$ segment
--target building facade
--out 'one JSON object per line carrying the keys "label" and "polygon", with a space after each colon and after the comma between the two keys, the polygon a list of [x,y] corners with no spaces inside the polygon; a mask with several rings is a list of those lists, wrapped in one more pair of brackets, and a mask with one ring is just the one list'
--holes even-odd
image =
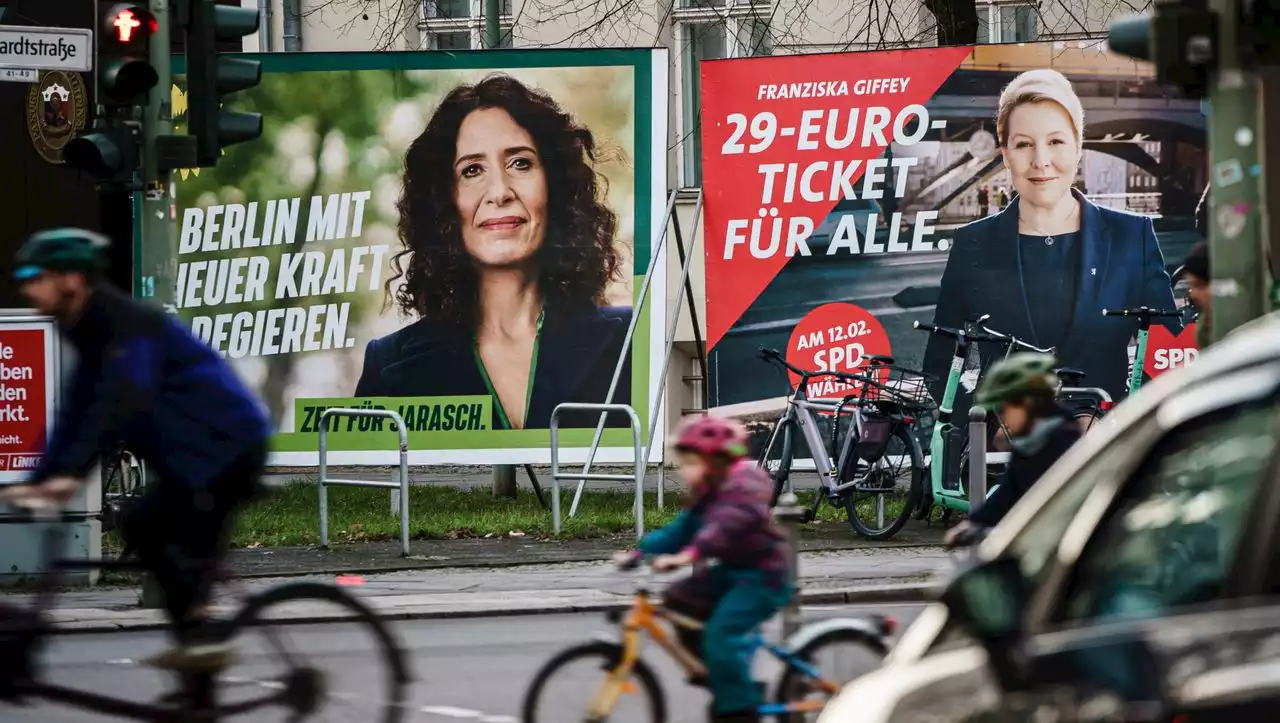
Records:
{"label": "building facade", "polygon": [[[706,59],[930,46],[937,44],[936,20],[920,0],[557,0],[499,0],[501,47],[537,48],[666,46],[672,50],[669,74],[669,187],[680,189],[677,206],[684,228],[691,230],[697,189],[701,184],[698,62]],[[485,0],[243,0],[244,7],[258,7],[271,31],[246,38],[246,51],[466,50],[483,48]],[[1110,20],[1142,9],[1118,0],[977,0],[980,43],[1011,43],[1056,40],[1065,42],[1102,37]],[[694,329],[686,309],[677,328],[675,350],[668,377],[666,410],[670,421],[701,405],[701,379],[696,358]],[[690,275],[698,320],[705,319],[700,223],[694,241],[696,251]],[[668,254],[670,305],[684,292],[676,283],[680,270],[676,254]]]}

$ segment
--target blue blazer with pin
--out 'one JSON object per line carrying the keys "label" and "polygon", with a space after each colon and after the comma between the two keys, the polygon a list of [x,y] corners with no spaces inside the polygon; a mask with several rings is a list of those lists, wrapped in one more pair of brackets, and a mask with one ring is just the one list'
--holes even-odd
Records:
{"label": "blue blazer with pin", "polygon": [[[1129,342],[1138,329],[1136,319],[1102,316],[1103,309],[1124,309],[1143,305],[1161,309],[1176,309],[1170,278],[1149,217],[1097,206],[1073,189],[1081,205],[1081,227],[1072,251],[1073,260],[1062,272],[1076,274],[1068,299],[1034,283],[1028,284],[1024,269],[1018,225],[1019,198],[998,214],[969,224],[956,231],[943,276],[933,324],[958,328],[965,322],[990,313],[989,326],[1041,347],[1056,346],[1059,363],[1086,372],[1085,385],[1105,388],[1117,402],[1126,394]],[[936,377],[934,396],[940,398],[954,348],[952,340],[931,335],[924,358],[924,371]],[[1037,329],[1034,320],[1039,305],[1069,304],[1064,328]],[[1184,326],[1177,318],[1157,320],[1176,335]],[[990,351],[983,349],[984,363],[990,363]]]}

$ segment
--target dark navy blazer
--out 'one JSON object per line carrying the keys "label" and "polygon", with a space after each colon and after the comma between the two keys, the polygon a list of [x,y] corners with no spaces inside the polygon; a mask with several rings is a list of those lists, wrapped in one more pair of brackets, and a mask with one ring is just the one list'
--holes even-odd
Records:
{"label": "dark navy blazer", "polygon": [[[1058,337],[1057,356],[1062,365],[1078,368],[1086,373],[1085,385],[1105,388],[1117,402],[1127,393],[1128,343],[1137,331],[1136,319],[1103,316],[1101,310],[1129,308],[1144,305],[1161,309],[1176,309],[1169,275],[1149,217],[1097,206],[1073,189],[1082,206],[1075,299],[1066,327]],[[1048,298],[1041,289],[1028,287],[1023,277],[1018,225],[1018,197],[1004,211],[994,216],[976,221],[957,230],[943,275],[934,324],[957,328],[966,321],[990,313],[989,327],[1041,346],[1034,332],[1031,309],[1040,304],[1065,303],[1060,299]],[[925,350],[924,371],[937,377],[935,396],[940,397],[955,344],[948,338],[932,335]],[[1176,334],[1183,326],[1179,319],[1163,319],[1164,325]]]}
{"label": "dark navy blazer", "polygon": [[[560,315],[548,313],[543,323],[531,400],[526,413],[525,429],[548,428],[553,407],[564,402],[604,403],[632,316],[632,307],[594,307]],[[472,330],[423,319],[367,344],[363,370],[354,394],[358,397],[378,396],[401,397],[465,396],[490,396],[474,354]],[[559,425],[563,428],[595,428],[600,413],[561,412]],[[631,359],[628,353],[612,402],[627,405],[631,400]],[[629,427],[626,415],[611,413],[607,420],[607,427]],[[495,398],[492,428],[501,428]]]}

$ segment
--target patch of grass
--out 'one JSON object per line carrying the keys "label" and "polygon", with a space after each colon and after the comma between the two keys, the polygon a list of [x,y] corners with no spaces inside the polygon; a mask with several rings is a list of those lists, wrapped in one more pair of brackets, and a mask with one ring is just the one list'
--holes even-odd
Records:
{"label": "patch of grass", "polygon": [[[410,534],[413,539],[452,539],[510,535],[551,538],[551,512],[541,506],[531,490],[520,490],[516,499],[495,499],[488,489],[464,489],[423,485],[410,488]],[[319,543],[318,489],[314,482],[298,481],[272,490],[272,495],[241,513],[233,537],[234,547],[263,547],[309,545]],[[328,496],[330,542],[334,544],[399,539],[399,520],[390,513],[390,490],[349,487],[329,487]],[[559,539],[583,539],[627,532],[634,529],[633,494],[597,491],[584,492],[577,516],[567,517],[572,498],[572,486],[566,495],[562,488],[562,527]],[[668,493],[665,510],[657,510],[653,495],[646,490],[645,528],[653,529],[669,522],[680,509],[680,495]]]}

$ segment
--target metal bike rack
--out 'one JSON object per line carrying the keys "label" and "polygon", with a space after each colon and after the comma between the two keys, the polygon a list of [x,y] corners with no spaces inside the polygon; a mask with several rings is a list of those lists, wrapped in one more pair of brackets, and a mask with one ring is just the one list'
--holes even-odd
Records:
{"label": "metal bike rack", "polygon": [[[327,486],[340,486],[386,488],[399,491],[399,512],[401,531],[402,557],[410,555],[409,540],[409,488],[407,432],[404,420],[397,411],[367,408],[330,408],[322,412],[318,421],[319,427],[318,461],[319,469],[319,512],[321,549],[328,549]],[[333,479],[327,478],[327,443],[328,423],[329,417],[373,417],[391,419],[396,425],[399,437],[399,469],[393,473],[392,481]]]}
{"label": "metal bike rack", "polygon": [[[552,473],[552,502],[553,534],[559,534],[561,526],[560,513],[560,481],[578,481],[582,484],[589,480],[602,481],[635,481],[635,495],[636,534],[638,539],[644,535],[643,507],[643,487],[646,464],[645,450],[642,445],[640,421],[637,412],[628,404],[561,403],[554,408],[550,420],[550,450]],[[559,456],[559,416],[562,410],[579,411],[601,411],[601,428],[606,414],[610,412],[625,412],[628,416],[633,437],[634,453],[634,470],[632,475],[599,473],[583,472],[561,472]]]}

